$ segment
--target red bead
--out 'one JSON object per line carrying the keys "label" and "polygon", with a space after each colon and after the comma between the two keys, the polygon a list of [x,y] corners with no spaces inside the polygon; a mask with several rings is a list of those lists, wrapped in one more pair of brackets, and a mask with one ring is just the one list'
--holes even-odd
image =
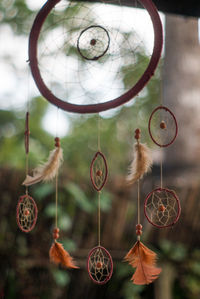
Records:
{"label": "red bead", "polygon": [[54,141],[55,139],[55,142],[59,142],[60,140],[60,138],[59,137],[55,137]]}
{"label": "red bead", "polygon": [[140,230],[136,230],[136,235],[142,235],[142,231]]}
{"label": "red bead", "polygon": [[54,239],[58,239],[59,238],[59,234],[57,233],[53,233],[53,237]]}
{"label": "red bead", "polygon": [[54,228],[53,231],[55,233],[59,233],[59,228]]}
{"label": "red bead", "polygon": [[136,230],[142,230],[142,225],[141,224],[137,224],[136,226]]}
{"label": "red bead", "polygon": [[97,269],[101,269],[102,268],[102,264],[99,260],[96,264]]}
{"label": "red bead", "polygon": [[60,142],[56,142],[55,145],[55,147],[60,147]]}
{"label": "red bead", "polygon": [[136,140],[140,139],[140,135],[136,134],[135,133],[135,138]]}
{"label": "red bead", "polygon": [[98,176],[102,176],[102,174],[103,174],[101,170],[97,170],[96,175]]}
{"label": "red bead", "polygon": [[140,136],[141,131],[138,127],[135,131],[135,134],[139,134]]}
{"label": "red bead", "polygon": [[160,126],[161,129],[166,129],[166,123],[163,121],[161,121]]}

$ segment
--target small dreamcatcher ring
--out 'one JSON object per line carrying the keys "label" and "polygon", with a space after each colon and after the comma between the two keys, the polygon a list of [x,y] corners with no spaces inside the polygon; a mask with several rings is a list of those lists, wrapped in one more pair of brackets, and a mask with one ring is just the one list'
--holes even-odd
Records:
{"label": "small dreamcatcher ring", "polygon": [[178,220],[180,216],[181,210],[180,202],[175,192],[166,188],[157,188],[150,192],[147,196],[144,203],[144,213],[148,221],[154,226],[158,228],[164,228],[173,226]]}
{"label": "small dreamcatcher ring", "polygon": [[177,121],[175,116],[170,109],[164,106],[159,106],[153,110],[149,119],[148,128],[150,136],[153,142],[157,145],[161,147],[167,147],[171,145],[175,140],[177,136],[178,132],[178,126]]}
{"label": "small dreamcatcher ring", "polygon": [[27,233],[31,231],[35,226],[37,220],[37,216],[38,212],[36,204],[33,198],[30,196],[26,194],[27,195],[20,196],[17,206],[16,213],[16,218],[18,226],[22,231]]}
{"label": "small dreamcatcher ring", "polygon": [[133,87],[123,94],[115,99],[100,103],[83,105],[75,104],[63,101],[58,97],[54,95],[44,82],[40,72],[38,60],[37,55],[37,49],[39,36],[44,22],[48,15],[55,6],[55,5],[62,0],[48,0],[44,5],[39,12],[36,17],[31,30],[29,38],[29,58],[31,71],[36,84],[39,90],[44,97],[51,103],[62,109],[70,112],[81,113],[96,113],[117,107],[127,102],[137,95],[147,83],[153,75],[159,61],[162,49],[163,39],[162,24],[157,10],[151,0],[140,0],[141,3],[148,12],[150,16],[153,25],[154,35],[154,43],[153,52],[149,63],[146,69],[138,80]]}
{"label": "small dreamcatcher ring", "polygon": [[112,258],[110,254],[105,248],[101,246],[97,246],[92,249],[89,253],[87,263],[87,268],[89,276],[93,282],[99,285],[103,285],[109,281],[112,275],[113,271],[113,263]]}
{"label": "small dreamcatcher ring", "polygon": [[[93,25],[91,26],[90,26],[81,31],[77,41],[77,48],[79,53],[84,59],[89,60],[97,60],[103,56],[107,51],[109,47],[110,43],[110,38],[107,30],[101,26]],[[88,32],[92,31],[95,30],[96,32],[96,36],[90,38],[89,45],[89,49],[87,49],[89,53],[84,53],[81,49],[81,44],[84,43],[85,36]],[[102,35],[100,39],[98,36],[98,32],[99,30],[101,34],[101,36],[103,32],[103,36]],[[103,42],[103,38],[105,39],[105,42]],[[100,47],[99,48],[99,43],[102,46]],[[93,52],[92,50],[93,47]]]}

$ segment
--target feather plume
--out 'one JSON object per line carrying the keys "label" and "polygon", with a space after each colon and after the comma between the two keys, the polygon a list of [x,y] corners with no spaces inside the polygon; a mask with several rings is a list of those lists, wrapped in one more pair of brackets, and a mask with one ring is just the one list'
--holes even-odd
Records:
{"label": "feather plume", "polygon": [[131,185],[139,179],[143,177],[143,175],[149,171],[150,171],[153,162],[152,160],[151,153],[149,149],[145,144],[139,143],[135,143],[134,148],[134,158],[131,164],[128,176],[127,177],[127,184],[130,185]]}
{"label": "feather plume", "polygon": [[78,268],[75,264],[72,257],[69,254],[64,248],[62,244],[56,241],[52,244],[52,245],[49,252],[50,261],[58,265],[59,264],[60,264],[65,267],[70,268],[74,268],[74,269]]}
{"label": "feather plume", "polygon": [[136,270],[131,279],[135,285],[142,285],[152,283],[156,278],[157,280],[158,276],[162,270],[162,269],[155,266],[157,257],[155,253],[146,247],[142,242],[138,241],[137,241],[133,247],[124,258],[132,267],[136,268]]}
{"label": "feather plume", "polygon": [[49,157],[47,162],[38,166],[37,168],[33,170],[33,176],[31,176],[27,175],[25,180],[22,184],[22,185],[29,186],[37,183],[41,181],[50,181],[55,177],[58,170],[63,160],[63,151],[61,147],[56,147],[55,149],[50,152]]}

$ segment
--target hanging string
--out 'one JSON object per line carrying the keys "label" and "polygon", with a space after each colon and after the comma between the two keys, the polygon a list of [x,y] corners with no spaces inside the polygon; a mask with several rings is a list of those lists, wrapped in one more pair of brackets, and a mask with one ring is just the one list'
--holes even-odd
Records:
{"label": "hanging string", "polygon": [[160,183],[162,189],[163,187],[163,154],[162,156],[163,152],[161,148],[161,155],[160,170]]}
{"label": "hanging string", "polygon": [[[137,199],[138,211],[138,216],[137,214],[138,218],[137,216],[138,220],[138,224],[140,224],[140,179],[138,179],[137,183],[138,181],[137,188],[137,197],[138,201]],[[140,241],[140,235],[137,236],[138,241]],[[137,143],[139,147],[139,139],[137,139]]]}
{"label": "hanging string", "polygon": [[100,135],[100,121],[101,121],[99,113],[98,114],[98,151],[101,151],[101,147],[100,142],[101,144]]}
{"label": "hanging string", "polygon": [[[98,246],[100,246],[101,236],[101,193],[102,192],[98,191]],[[100,119],[101,121],[100,116],[98,112],[98,151],[101,151],[101,146],[100,131]]]}
{"label": "hanging string", "polygon": [[[55,226],[57,229],[58,225],[58,169],[56,173],[55,184]],[[57,106],[56,122],[56,139],[58,136],[58,129],[59,123],[58,125],[59,119],[59,109]]]}
{"label": "hanging string", "polygon": [[101,236],[101,204],[100,199],[101,201],[100,194],[102,192],[98,191],[98,246],[100,246]]}
{"label": "hanging string", "polygon": [[58,170],[56,174],[55,185],[55,212],[56,210],[55,215],[55,226],[56,228],[58,227],[57,223],[58,225]]}
{"label": "hanging string", "polygon": [[[25,162],[25,166],[26,178],[29,173],[29,137],[30,133],[29,128],[29,118],[30,112],[29,114],[30,106],[30,70],[28,66],[27,71],[27,93],[26,106],[27,104],[26,111],[25,129]],[[26,186],[26,194],[28,194],[28,186]],[[28,63],[30,62],[28,61],[27,61]]]}

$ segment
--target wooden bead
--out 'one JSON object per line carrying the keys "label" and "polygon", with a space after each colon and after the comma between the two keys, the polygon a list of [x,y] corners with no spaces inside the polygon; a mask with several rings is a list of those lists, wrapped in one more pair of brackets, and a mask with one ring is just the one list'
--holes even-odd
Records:
{"label": "wooden bead", "polygon": [[135,131],[135,134],[139,134],[140,136],[141,131],[138,127]]}
{"label": "wooden bead", "polygon": [[140,135],[135,134],[135,138],[136,140],[140,139]]}
{"label": "wooden bead", "polygon": [[160,204],[158,208],[159,212],[164,212],[166,208],[165,207],[162,203],[161,206]]}
{"label": "wooden bead", "polygon": [[60,147],[60,142],[56,142],[55,145],[55,147]]}
{"label": "wooden bead", "polygon": [[53,233],[59,233],[59,228],[54,228],[53,231]]}
{"label": "wooden bead", "polygon": [[166,123],[163,121],[161,121],[160,126],[161,129],[166,129]]}
{"label": "wooden bead", "polygon": [[102,263],[100,261],[96,263],[96,265],[97,269],[101,269],[102,267]]}
{"label": "wooden bead", "polygon": [[54,239],[58,239],[59,238],[59,234],[57,233],[53,233],[53,237]]}
{"label": "wooden bead", "polygon": [[142,225],[141,224],[137,224],[136,226],[136,230],[142,230]]}
{"label": "wooden bead", "polygon": [[101,170],[97,170],[96,175],[98,176],[102,176],[102,174],[103,174]]}
{"label": "wooden bead", "polygon": [[140,230],[136,230],[136,235],[142,235],[142,231]]}

